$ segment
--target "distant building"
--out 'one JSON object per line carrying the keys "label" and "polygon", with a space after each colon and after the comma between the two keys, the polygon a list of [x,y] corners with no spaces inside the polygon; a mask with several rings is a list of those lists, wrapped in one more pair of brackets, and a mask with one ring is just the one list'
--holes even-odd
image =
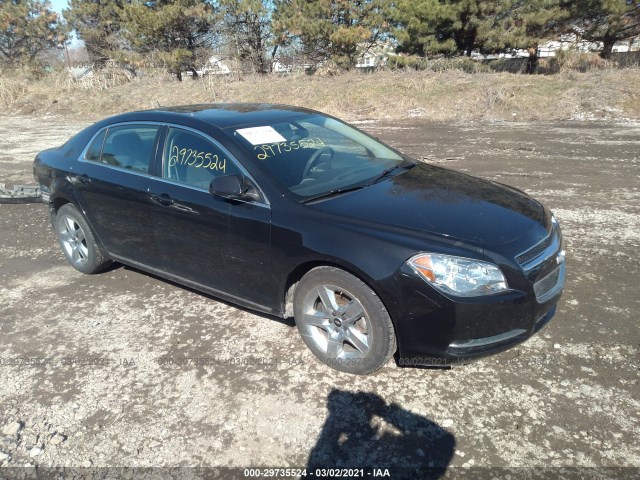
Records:
{"label": "distant building", "polygon": [[490,54],[482,54],[477,51],[472,51],[470,57],[471,58],[477,60],[484,60],[503,59],[522,58],[529,57],[529,52],[525,49],[519,49],[508,53]]}
{"label": "distant building", "polygon": [[369,51],[367,51],[360,57],[357,64],[356,63],[356,68],[375,68],[380,61],[386,63],[386,59],[379,59],[377,55]]}
{"label": "distant building", "polygon": [[[196,74],[200,76],[209,75],[228,75],[232,72],[228,65],[222,61],[219,57],[211,56],[207,61],[201,68],[196,70]],[[190,71],[185,71],[181,74],[188,76],[192,76],[194,72]]]}
{"label": "distant building", "polygon": [[[602,42],[592,42],[584,40],[580,40],[578,34],[573,33],[561,35],[557,40],[549,40],[539,45],[537,51],[537,56],[541,58],[551,57],[555,57],[558,51],[599,52],[602,50],[603,46]],[[471,58],[481,60],[520,58],[529,57],[529,52],[525,49],[519,49],[508,53],[493,54],[485,55],[473,50],[471,54]],[[616,43],[613,47],[613,53],[622,53],[640,50],[640,38],[630,41]]]}
{"label": "distant building", "polygon": [[231,70],[226,63],[225,63],[219,58],[215,56],[212,56],[199,74],[204,75],[227,75],[231,73]]}
{"label": "distant building", "polygon": [[81,80],[86,78],[90,78],[94,76],[93,66],[83,66],[79,67],[68,67],[69,74],[73,79],[77,80]]}
{"label": "distant building", "polygon": [[[573,33],[560,36],[558,40],[551,40],[539,46],[538,53],[538,57],[554,57],[557,51],[564,51],[571,50],[581,52],[600,52],[603,47],[602,42],[591,42],[584,40],[580,40],[577,34]],[[640,48],[640,37],[633,40],[625,42],[619,42],[614,45],[612,51],[615,53],[624,53],[632,51],[638,51]]]}
{"label": "distant building", "polygon": [[283,74],[291,73],[294,67],[294,63],[291,58],[285,57],[280,57],[272,63],[272,73]]}
{"label": "distant building", "polygon": [[394,45],[386,41],[384,42],[377,42],[370,46],[367,44],[363,43],[358,46],[363,53],[361,54],[355,67],[362,70],[373,70],[385,66],[390,55],[394,53],[395,49]]}
{"label": "distant building", "polygon": [[315,64],[307,62],[302,58],[298,57],[280,56],[272,62],[272,73],[279,74],[300,73],[313,71],[322,65],[322,62]]}

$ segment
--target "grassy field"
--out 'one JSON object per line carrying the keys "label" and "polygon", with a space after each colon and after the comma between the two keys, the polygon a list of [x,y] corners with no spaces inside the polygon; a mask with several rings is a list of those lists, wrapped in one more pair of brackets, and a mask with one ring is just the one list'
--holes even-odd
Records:
{"label": "grassy field", "polygon": [[347,73],[329,76],[285,76],[211,77],[179,82],[165,74],[148,75],[128,80],[120,73],[101,74],[83,82],[73,81],[63,73],[51,74],[38,80],[27,80],[21,75],[0,75],[0,106],[5,114],[34,115],[57,115],[74,118],[95,119],[125,111],[183,104],[225,102],[263,102],[292,104],[318,109],[349,120],[378,119],[398,120],[410,117],[420,117],[426,120],[455,122],[497,120],[531,121],[640,119],[640,69],[602,69],[585,72],[566,71],[553,75],[529,75],[506,73],[466,73],[455,70],[440,72],[382,72],[374,74]]}

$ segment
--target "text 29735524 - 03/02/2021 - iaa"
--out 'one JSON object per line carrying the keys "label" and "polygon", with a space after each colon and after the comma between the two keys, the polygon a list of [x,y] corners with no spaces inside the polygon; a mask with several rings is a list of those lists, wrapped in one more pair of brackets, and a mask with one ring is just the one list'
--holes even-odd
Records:
{"label": "text 29735524 - 03/02/2021 - iaa", "polygon": [[413,160],[388,145],[331,116],[298,107],[258,104],[191,105],[128,113],[106,119],[83,130],[60,147],[39,152],[34,162],[34,173],[49,207],[62,250],[75,268],[86,273],[97,273],[116,260],[246,307],[282,317],[293,315],[303,341],[320,360],[339,370],[357,374],[373,373],[395,354],[400,365],[449,365],[503,350],[530,337],[553,317],[564,285],[565,267],[561,229],[549,210],[519,189]]}

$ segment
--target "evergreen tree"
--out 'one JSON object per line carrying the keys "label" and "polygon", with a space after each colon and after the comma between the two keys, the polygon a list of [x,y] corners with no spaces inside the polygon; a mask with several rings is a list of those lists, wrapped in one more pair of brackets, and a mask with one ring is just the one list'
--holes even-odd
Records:
{"label": "evergreen tree", "polygon": [[266,55],[266,50],[271,35],[270,28],[271,19],[268,2],[260,0],[219,0],[218,4],[224,27],[224,36],[229,45],[229,50],[245,65],[245,69],[251,69],[259,73],[267,73],[270,69]]}
{"label": "evergreen tree", "polygon": [[158,57],[167,67],[168,71],[176,75],[178,80],[182,80],[182,71],[191,71],[196,77],[196,50],[210,41],[214,22],[214,16],[211,4],[204,0],[134,0],[129,4],[124,6],[120,14],[121,28],[121,33],[134,52],[145,55],[154,52],[158,52]]}
{"label": "evergreen tree", "polygon": [[276,41],[283,45],[299,45],[304,55],[310,60],[315,62],[331,59],[344,68],[349,68],[355,65],[360,54],[384,36],[389,30],[390,25],[388,20],[392,2],[388,0],[275,0],[273,28]]}
{"label": "evergreen tree", "polygon": [[435,53],[452,54],[462,54],[471,55],[472,51],[482,47],[482,40],[478,35],[487,21],[491,21],[500,10],[501,0],[490,2],[479,0],[400,0],[397,4],[396,17],[399,27],[394,31],[400,44],[400,51],[422,56]]}
{"label": "evergreen tree", "polygon": [[52,11],[50,3],[45,0],[0,0],[0,61],[8,65],[32,62],[40,52],[58,46],[67,39],[67,29],[60,23],[60,19],[56,13]]}
{"label": "evergreen tree", "polygon": [[114,57],[114,53],[124,47],[122,39],[119,34],[121,27],[120,17],[124,6],[131,2],[127,0],[69,0],[69,7],[63,11],[64,18],[70,27],[74,30],[79,38],[84,42],[90,60],[98,66],[104,65],[105,62]]}
{"label": "evergreen tree", "polygon": [[496,15],[481,24],[478,31],[478,36],[483,53],[511,52],[520,49],[526,49],[529,53],[529,59],[527,65],[527,73],[534,73],[537,67],[538,44],[543,40],[557,36],[562,30],[563,21],[569,16],[569,12],[560,0],[500,0]]}
{"label": "evergreen tree", "polygon": [[602,58],[609,58],[612,52],[613,47],[616,42],[631,40],[640,36],[640,0],[573,0],[570,4],[571,15],[569,22],[573,30],[579,37],[592,42],[601,42],[603,46],[601,53]]}
{"label": "evergreen tree", "polygon": [[567,15],[558,0],[498,0],[491,2],[480,0],[400,0],[397,5],[396,18],[400,27],[395,31],[402,51],[420,55],[434,53],[457,54],[469,55],[476,50],[485,53],[494,53],[525,48],[535,48],[539,40],[550,35],[554,27]]}

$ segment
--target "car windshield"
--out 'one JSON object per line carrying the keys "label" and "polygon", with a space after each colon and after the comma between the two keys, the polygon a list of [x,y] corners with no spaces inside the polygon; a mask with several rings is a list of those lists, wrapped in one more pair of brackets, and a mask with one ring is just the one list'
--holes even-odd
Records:
{"label": "car windshield", "polygon": [[321,115],[297,116],[287,120],[247,127],[232,127],[229,132],[242,144],[252,157],[265,166],[278,182],[302,200],[308,199],[367,185],[403,163],[403,157],[395,151],[356,129],[338,120]]}

